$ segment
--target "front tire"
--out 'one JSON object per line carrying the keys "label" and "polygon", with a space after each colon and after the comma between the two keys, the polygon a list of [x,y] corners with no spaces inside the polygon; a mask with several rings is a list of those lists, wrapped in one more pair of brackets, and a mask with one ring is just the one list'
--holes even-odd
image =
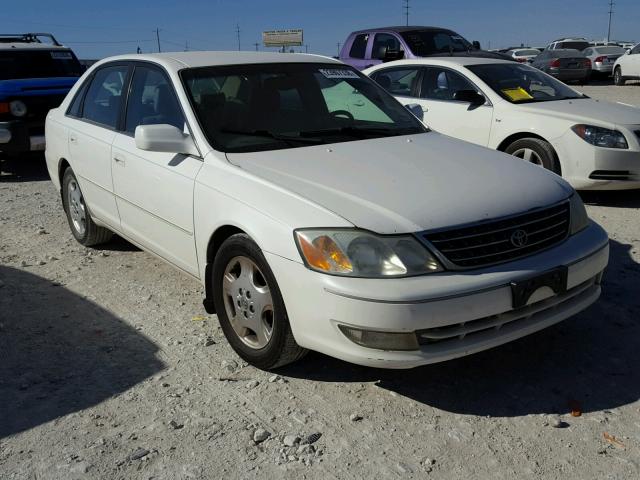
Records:
{"label": "front tire", "polygon": [[620,67],[619,66],[615,68],[614,75],[613,74],[614,80],[614,84],[617,86],[623,86],[625,85],[626,81],[622,75],[622,72]]}
{"label": "front tire", "polygon": [[78,182],[71,168],[67,168],[63,175],[62,184],[62,197],[63,205],[69,224],[71,232],[76,240],[81,244],[88,247],[104,243],[112,239],[113,233],[107,229],[96,225],[91,216]]}
{"label": "front tire", "polygon": [[265,258],[257,244],[245,234],[237,234],[228,238],[221,246],[214,260],[212,275],[213,297],[219,321],[226,338],[234,350],[242,359],[259,368],[267,370],[277,368],[296,361],[303,357],[307,351],[298,346],[293,336],[282,296],[275,278]]}
{"label": "front tire", "polygon": [[505,153],[513,155],[528,162],[536,164],[559,175],[562,173],[553,148],[548,142],[537,138],[523,138],[513,142],[505,149]]}

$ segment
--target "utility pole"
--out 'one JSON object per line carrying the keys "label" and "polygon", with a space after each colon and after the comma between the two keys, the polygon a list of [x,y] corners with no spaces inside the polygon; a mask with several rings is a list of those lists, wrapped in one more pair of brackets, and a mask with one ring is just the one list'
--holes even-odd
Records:
{"label": "utility pole", "polygon": [[609,13],[608,31],[607,38],[607,42],[611,41],[610,40],[611,30],[612,16],[614,12],[613,8],[615,4],[613,0],[609,0],[609,6],[610,8],[608,13]]}
{"label": "utility pole", "polygon": [[308,53],[309,49],[309,45],[307,43],[305,46],[305,53]]}
{"label": "utility pole", "polygon": [[409,8],[410,10],[409,1],[411,0],[403,0],[404,6],[403,4],[403,9],[405,12],[404,14],[406,18],[406,26],[410,25],[409,24]]}
{"label": "utility pole", "polygon": [[185,43],[185,50],[184,50],[185,52],[189,51],[189,45],[187,40]]}
{"label": "utility pole", "polygon": [[255,46],[255,50],[258,51],[259,49],[259,45],[261,45],[257,42],[256,41],[253,45]]}
{"label": "utility pole", "polygon": [[238,23],[236,26],[236,30],[238,46],[238,51],[242,50],[241,49],[241,45],[240,28]]}
{"label": "utility pole", "polygon": [[161,50],[161,47],[159,33],[160,29],[158,28],[156,28],[156,33],[157,41],[158,51],[160,54]]}

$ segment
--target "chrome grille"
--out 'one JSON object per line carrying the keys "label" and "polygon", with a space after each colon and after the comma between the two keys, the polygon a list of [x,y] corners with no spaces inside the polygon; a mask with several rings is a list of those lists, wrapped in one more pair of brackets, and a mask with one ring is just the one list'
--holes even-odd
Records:
{"label": "chrome grille", "polygon": [[570,224],[570,209],[568,201],[558,205],[514,216],[481,223],[476,225],[435,232],[424,233],[423,238],[451,263],[461,268],[477,268],[496,264],[533,254],[559,243],[567,237]]}

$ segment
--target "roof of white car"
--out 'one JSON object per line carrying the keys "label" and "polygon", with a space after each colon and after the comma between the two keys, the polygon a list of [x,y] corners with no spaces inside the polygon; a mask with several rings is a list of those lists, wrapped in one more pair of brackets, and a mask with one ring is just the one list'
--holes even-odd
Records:
{"label": "roof of white car", "polygon": [[513,64],[513,61],[487,58],[473,57],[450,57],[426,57],[414,59],[399,60],[377,65],[371,68],[372,70],[382,67],[409,65],[425,65],[448,66],[465,66],[491,64]]}
{"label": "roof of white car", "polygon": [[340,64],[340,62],[332,58],[318,55],[263,52],[223,51],[199,51],[195,52],[172,52],[148,54],[130,54],[106,58],[100,62],[130,60],[150,61],[162,64],[169,68],[180,69],[213,66],[271,63],[333,63]]}

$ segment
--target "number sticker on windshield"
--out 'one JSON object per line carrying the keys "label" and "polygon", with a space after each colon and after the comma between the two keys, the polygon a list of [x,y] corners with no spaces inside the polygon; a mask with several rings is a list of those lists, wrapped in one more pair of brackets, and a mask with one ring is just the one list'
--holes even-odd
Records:
{"label": "number sticker on windshield", "polygon": [[52,58],[55,59],[71,59],[73,58],[71,53],[69,52],[57,52],[51,51],[53,52],[50,52]]}
{"label": "number sticker on windshield", "polygon": [[354,79],[358,79],[359,77],[354,71],[347,69],[318,69],[326,78],[333,79],[343,79],[347,78]]}
{"label": "number sticker on windshield", "polygon": [[514,102],[534,99],[525,89],[521,87],[516,88],[510,88],[501,90],[510,100]]}

